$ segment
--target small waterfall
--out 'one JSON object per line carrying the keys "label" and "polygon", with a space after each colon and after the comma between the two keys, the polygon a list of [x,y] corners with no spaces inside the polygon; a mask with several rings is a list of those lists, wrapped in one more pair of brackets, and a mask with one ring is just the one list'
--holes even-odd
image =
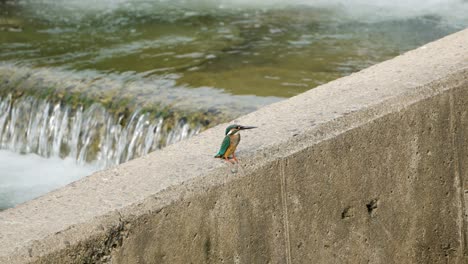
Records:
{"label": "small waterfall", "polygon": [[35,153],[44,157],[70,157],[74,159],[80,164],[91,163],[103,168],[121,163],[146,154],[149,152],[189,137],[199,132],[201,125],[190,125],[185,118],[175,119],[157,117],[137,109],[127,118],[123,115],[116,116],[108,112],[104,107],[97,103],[85,108],[81,106],[75,109],[61,103],[55,103],[29,96],[14,98],[11,94],[0,99],[0,149],[8,149],[20,153]]}

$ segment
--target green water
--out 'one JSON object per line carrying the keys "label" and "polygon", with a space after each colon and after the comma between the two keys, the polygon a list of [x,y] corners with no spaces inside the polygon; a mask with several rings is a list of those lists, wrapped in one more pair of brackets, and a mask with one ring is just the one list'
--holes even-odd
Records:
{"label": "green water", "polygon": [[[372,8],[365,17],[349,12],[348,8],[338,5],[314,5],[312,1],[280,6],[261,1],[256,5],[232,5],[227,8],[215,1],[104,1],[100,4],[89,1],[19,1],[1,5],[0,34],[0,61],[33,68],[44,67],[99,76],[107,75],[114,79],[141,80],[155,78],[175,81],[166,88],[180,87],[189,88],[210,87],[228,94],[278,97],[283,98],[293,96],[319,85],[354,72],[461,29],[468,25],[465,20],[448,15],[438,13],[439,9],[434,8],[422,13],[398,15],[398,9],[373,14]],[[450,1],[458,4],[453,10],[466,8],[466,2]],[[416,0],[415,5],[424,3]],[[356,9],[363,8],[356,4]]]}

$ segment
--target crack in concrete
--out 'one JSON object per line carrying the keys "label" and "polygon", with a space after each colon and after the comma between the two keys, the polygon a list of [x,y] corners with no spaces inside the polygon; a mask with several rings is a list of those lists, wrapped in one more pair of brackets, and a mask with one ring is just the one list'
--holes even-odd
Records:
{"label": "crack in concrete", "polygon": [[290,241],[289,224],[289,220],[287,200],[286,177],[285,170],[285,166],[286,160],[282,157],[279,162],[280,162],[280,170],[281,192],[283,208],[283,217],[285,233],[286,251],[286,262],[287,264],[291,264],[292,263],[291,258],[291,246]]}
{"label": "crack in concrete", "polygon": [[467,220],[465,213],[466,209],[464,188],[463,184],[464,182],[461,175],[463,175],[460,160],[461,160],[460,156],[461,154],[459,148],[459,140],[460,132],[457,133],[458,127],[462,120],[457,119],[462,117],[460,115],[456,115],[460,113],[455,112],[455,104],[454,97],[452,93],[449,94],[450,116],[450,131],[452,136],[451,139],[454,163],[454,174],[456,189],[459,190],[460,201],[460,205],[461,209],[458,215],[458,220],[461,226],[459,229],[460,233],[459,236],[461,239],[461,248],[463,256],[468,256],[468,246],[467,248],[468,238]]}

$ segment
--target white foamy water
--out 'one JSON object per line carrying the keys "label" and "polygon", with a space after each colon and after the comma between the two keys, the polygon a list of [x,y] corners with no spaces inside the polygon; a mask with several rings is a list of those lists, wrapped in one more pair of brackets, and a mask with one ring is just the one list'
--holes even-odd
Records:
{"label": "white foamy water", "polygon": [[169,130],[164,128],[164,118],[153,118],[147,113],[143,113],[138,110],[131,114],[126,125],[121,125],[123,116],[116,118],[108,112],[100,104],[94,104],[87,108],[80,107],[74,110],[70,107],[31,97],[24,97],[14,101],[10,95],[0,101],[0,149],[6,149],[21,153],[34,153],[44,157],[64,157],[73,159],[79,164],[94,163],[103,168],[118,164],[143,155],[149,152],[189,137],[199,132],[201,127],[193,128],[182,119],[174,121],[173,127]]}
{"label": "white foamy water", "polygon": [[[343,13],[359,19],[380,20],[428,15],[438,15],[452,21],[460,20],[467,21],[468,1],[464,0],[396,0],[392,1],[382,0],[371,1],[367,0],[253,0],[156,0],[152,1],[142,0],[104,0],[100,1],[86,0],[46,0],[36,1],[24,0],[19,2],[35,8],[44,4],[55,9],[60,9],[64,11],[70,11],[78,9],[83,11],[94,12],[98,12],[108,14],[112,12],[120,10],[142,12],[152,12],[159,13],[161,10],[174,8],[186,10],[194,10],[197,12],[212,12],[218,10],[261,9],[259,10],[272,9],[280,9],[303,6],[310,7],[340,9]],[[44,9],[44,14],[49,14]]]}
{"label": "white foamy water", "polygon": [[172,129],[168,130],[163,127],[165,121],[161,118],[150,119],[149,114],[136,111],[130,116],[126,125],[120,125],[121,117],[118,121],[100,105],[96,104],[92,105],[86,109],[80,108],[74,110],[68,106],[64,106],[31,97],[25,97],[15,100],[10,96],[0,99],[0,210],[4,209],[34,198],[54,189],[58,188],[98,170],[127,161],[133,158],[143,155],[164,145],[171,144],[198,133],[200,128],[193,129],[183,120],[176,120]]}
{"label": "white foamy water", "polygon": [[22,155],[14,152],[0,149],[0,210],[7,208],[34,198],[54,189],[64,186],[69,183],[85,176],[89,175],[99,168],[91,165],[77,165],[74,159],[47,158],[43,158],[35,154]]}

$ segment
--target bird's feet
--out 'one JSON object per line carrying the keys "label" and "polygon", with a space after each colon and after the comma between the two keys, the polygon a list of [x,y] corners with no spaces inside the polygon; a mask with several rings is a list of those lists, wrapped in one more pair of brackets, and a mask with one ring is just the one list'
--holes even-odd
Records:
{"label": "bird's feet", "polygon": [[[234,159],[230,159],[227,157],[226,156],[225,161],[231,164],[235,164]],[[236,161],[238,160],[236,159],[235,159]]]}
{"label": "bird's feet", "polygon": [[[225,160],[227,162],[232,166],[229,166],[232,174],[233,172],[234,174],[238,172],[238,162],[237,158],[233,157],[234,158],[230,158],[226,157]],[[237,162],[237,167],[236,165]]]}
{"label": "bird's feet", "polygon": [[239,163],[238,159],[236,157],[234,152],[233,154],[233,158],[232,159],[237,163]]}

